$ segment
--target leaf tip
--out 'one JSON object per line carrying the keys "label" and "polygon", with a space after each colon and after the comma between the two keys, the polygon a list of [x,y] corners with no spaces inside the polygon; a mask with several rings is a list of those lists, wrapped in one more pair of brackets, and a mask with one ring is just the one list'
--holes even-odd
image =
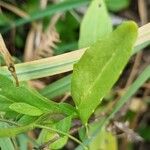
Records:
{"label": "leaf tip", "polygon": [[[124,31],[126,27],[127,32],[129,32],[137,34],[138,30],[138,24],[137,26],[136,22],[132,21],[127,21],[123,23],[124,29]],[[136,34],[136,36],[137,36],[137,35]]]}

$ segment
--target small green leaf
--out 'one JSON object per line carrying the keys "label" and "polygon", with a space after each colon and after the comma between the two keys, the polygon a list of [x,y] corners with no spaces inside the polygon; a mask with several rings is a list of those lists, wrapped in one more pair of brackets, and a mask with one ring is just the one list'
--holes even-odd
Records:
{"label": "small green leaf", "polygon": [[48,112],[55,109],[56,110],[58,110],[58,108],[57,104],[52,101],[49,100],[40,95],[39,93],[32,89],[28,87],[27,86],[20,83],[20,85],[21,86],[17,87],[13,84],[12,80],[5,76],[1,74],[0,75],[0,95],[4,96],[8,99],[9,99],[13,102],[21,102],[26,103],[33,106],[38,108],[45,112]]}
{"label": "small green leaf", "polygon": [[83,123],[86,124],[89,118],[92,113],[100,103],[103,98],[109,91],[117,80],[127,62],[130,57],[135,40],[136,42],[137,34],[137,26],[134,22],[130,21],[126,22],[121,25],[113,32],[107,36],[99,40],[89,48],[81,58],[78,63],[74,65],[71,89],[73,99],[75,103],[80,117]]}
{"label": "small green leaf", "polygon": [[38,116],[34,116],[24,115],[18,120],[18,123],[21,125],[25,125],[30,124],[36,122],[36,121],[38,118]]}
{"label": "small green leaf", "polygon": [[80,32],[79,47],[81,48],[89,46],[95,42],[101,37],[102,37],[111,32],[112,32],[112,24],[107,11],[105,4],[103,0],[93,0],[87,11],[81,24]]}
{"label": "small green leaf", "polygon": [[[68,133],[71,126],[71,122],[72,118],[70,115],[69,117],[65,118],[59,122],[55,125],[56,129],[57,129],[64,132]],[[61,138],[60,138],[49,146],[51,147],[49,148],[54,149],[59,149],[63,147],[67,142],[68,138],[67,136],[61,136]]]}
{"label": "small green leaf", "polygon": [[14,103],[9,106],[10,109],[15,111],[21,114],[25,114],[31,116],[39,116],[43,114],[42,110],[39,109],[35,107],[25,103],[20,103],[22,102],[18,103],[20,102],[16,103]]}
{"label": "small green leaf", "polygon": [[[51,126],[55,129],[68,133],[71,126],[72,117],[70,116],[68,117],[67,117],[52,125]],[[53,139],[57,133],[56,132],[48,131],[44,129],[43,129],[38,140],[38,143],[41,144],[45,142],[49,142],[48,141]],[[66,136],[60,135],[60,137],[55,141],[49,145],[49,148],[52,149],[60,149],[67,143],[68,137]]]}
{"label": "small green leaf", "polygon": [[[36,91],[27,86],[20,83],[20,85],[21,86],[17,87],[13,84],[12,80],[4,75],[0,74],[0,95],[2,95],[3,97],[7,98],[7,102],[9,99],[11,103],[15,103],[13,102],[20,103],[25,103],[37,108],[41,110],[42,110],[43,113],[60,113],[68,115],[69,112],[63,110],[65,109],[60,106],[62,105],[47,99],[47,98],[44,97]],[[5,110],[8,108],[9,109],[8,105],[9,106],[7,103]],[[0,97],[0,101],[4,101],[4,99],[1,99],[1,96]],[[1,106],[0,108],[1,110]]]}

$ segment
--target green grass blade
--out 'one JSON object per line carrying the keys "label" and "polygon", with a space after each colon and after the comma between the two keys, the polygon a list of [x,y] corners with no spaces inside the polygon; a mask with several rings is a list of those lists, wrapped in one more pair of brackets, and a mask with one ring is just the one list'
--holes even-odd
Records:
{"label": "green grass blade", "polygon": [[[32,79],[40,78],[43,77],[50,76],[64,72],[66,72],[72,70],[73,66],[74,63],[78,61],[78,60],[82,55],[85,52],[80,50],[79,50],[77,51],[71,52],[64,54],[48,58],[46,58],[38,60],[25,63],[22,63],[15,65],[17,71],[17,75],[20,81],[24,81]],[[1,67],[0,70],[1,73],[7,76],[11,76],[8,70],[7,71],[7,67]]]}
{"label": "green grass blade", "polygon": [[107,119],[108,121],[114,116],[116,112],[118,112],[125,103],[129,100],[130,100],[130,99],[143,84],[144,83],[150,78],[150,64],[141,74],[131,86],[130,86],[126,92],[120,99],[116,104],[114,108],[110,114]]}
{"label": "green grass blade", "polygon": [[23,25],[23,24],[31,22],[36,20],[41,19],[47,16],[49,16],[49,17],[56,13],[61,12],[62,12],[76,8],[81,7],[79,6],[85,5],[89,3],[89,0],[67,0],[69,1],[65,1],[57,4],[51,5],[49,5],[46,9],[42,10],[37,10],[37,12],[36,12],[29,17],[16,20],[16,21],[13,22],[15,23],[12,23],[12,25],[7,26],[0,32],[3,33],[14,27],[17,27]]}
{"label": "green grass blade", "polygon": [[39,91],[42,95],[50,99],[55,98],[57,96],[59,96],[65,93],[65,92],[69,92],[71,88],[71,75],[66,75],[68,76],[61,78],[63,79],[60,79],[53,83],[48,86],[47,86],[43,89]]}
{"label": "green grass blade", "polygon": [[[15,65],[18,77],[20,81],[25,81],[33,79],[41,78],[43,77],[50,76],[65,72],[70,71],[73,69],[73,64],[78,61],[83,54],[84,52],[87,48],[83,48],[85,49],[82,49],[64,54],[48,58],[38,60],[24,63],[17,64]],[[150,44],[150,23],[145,25],[144,26],[139,28],[139,35],[136,43],[134,47],[133,54],[137,53],[140,50],[142,50],[138,48],[142,46],[142,48],[143,48],[149,44]],[[8,70],[7,71],[7,67],[1,67],[0,70],[1,73],[7,76],[11,76]]]}

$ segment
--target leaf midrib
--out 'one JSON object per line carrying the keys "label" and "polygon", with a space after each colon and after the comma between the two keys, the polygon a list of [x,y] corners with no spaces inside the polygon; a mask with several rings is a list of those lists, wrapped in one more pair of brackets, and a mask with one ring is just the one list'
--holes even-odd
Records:
{"label": "leaf midrib", "polygon": [[[87,98],[89,94],[88,94],[91,90],[96,84],[99,79],[102,75],[104,71],[105,71],[107,67],[116,55],[117,50],[118,51],[118,47],[112,54],[110,60],[106,63],[102,69],[100,74],[98,75],[93,83],[88,89],[85,95],[84,93],[81,99],[81,102],[78,104],[81,105],[84,98],[85,100]],[[101,99],[102,99],[102,98],[101,97]]]}

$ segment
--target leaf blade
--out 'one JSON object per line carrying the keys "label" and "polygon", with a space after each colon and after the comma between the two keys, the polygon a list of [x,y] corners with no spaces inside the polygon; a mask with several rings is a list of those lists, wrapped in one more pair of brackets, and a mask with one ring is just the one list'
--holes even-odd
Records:
{"label": "leaf blade", "polygon": [[41,110],[38,108],[30,105],[26,103],[22,103],[21,102],[17,103],[14,103],[9,106],[10,109],[17,112],[21,114],[23,114],[31,116],[39,116],[43,114],[42,110]]}
{"label": "leaf blade", "polygon": [[99,39],[100,37],[104,36],[109,33],[112,32],[112,24],[107,11],[105,4],[103,0],[93,0],[90,5],[85,15],[81,24],[80,32],[79,45],[80,48],[89,46]]}
{"label": "leaf blade", "polygon": [[[105,38],[101,39],[94,44],[87,50],[78,63],[74,65],[74,66],[71,89],[73,99],[77,107],[79,115],[83,123],[86,124],[88,120],[88,119],[100,102],[100,101],[107,93],[111,88],[115,82],[118,78],[127,62],[131,54],[133,45],[136,39],[137,35],[137,26],[135,23],[131,22],[127,22],[119,26],[114,32],[113,32],[108,36]],[[110,75],[111,72],[111,77]]]}
{"label": "leaf blade", "polygon": [[[107,117],[102,119],[102,120],[99,124],[97,129],[94,131],[92,137],[91,135],[91,139],[85,139],[83,143],[87,145],[88,145],[96,138],[94,137],[98,135],[97,134],[114,116],[116,112],[118,112],[121,108],[136,92],[150,77],[150,65],[148,66],[144,69],[144,70],[131,85],[127,90],[123,96],[119,99],[115,106],[115,107]],[[79,146],[75,149],[78,150],[83,150],[82,146]]]}

